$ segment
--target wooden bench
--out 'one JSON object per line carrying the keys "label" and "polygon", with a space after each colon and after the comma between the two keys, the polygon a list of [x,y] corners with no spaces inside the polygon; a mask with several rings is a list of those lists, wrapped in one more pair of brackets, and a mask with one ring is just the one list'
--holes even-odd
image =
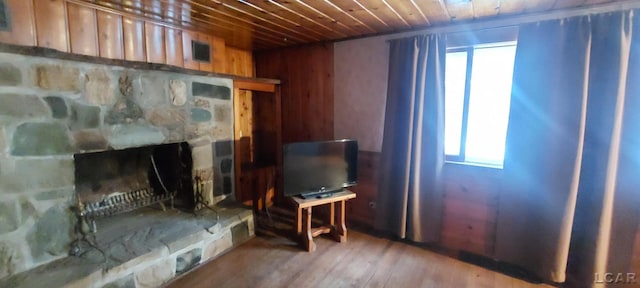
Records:
{"label": "wooden bench", "polygon": [[[296,220],[297,224],[296,231],[301,240],[302,244],[306,250],[310,252],[315,251],[316,247],[312,237],[327,233],[331,234],[334,239],[339,242],[347,242],[347,231],[345,223],[345,208],[346,200],[356,198],[356,194],[348,190],[344,190],[325,198],[310,198],[304,199],[298,196],[291,197],[296,207]],[[330,204],[330,211],[328,216],[321,227],[313,228],[311,224],[312,220],[312,208],[315,206],[324,205]],[[336,202],[339,206],[336,214]]]}

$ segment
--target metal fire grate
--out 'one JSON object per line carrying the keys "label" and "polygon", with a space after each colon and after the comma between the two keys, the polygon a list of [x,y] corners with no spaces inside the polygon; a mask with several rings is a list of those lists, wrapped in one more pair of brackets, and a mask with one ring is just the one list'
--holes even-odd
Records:
{"label": "metal fire grate", "polygon": [[108,195],[100,201],[91,203],[83,203],[81,210],[81,216],[92,218],[111,216],[113,215],[130,211],[147,206],[173,199],[176,193],[166,193],[160,194],[154,193],[150,188],[146,188],[134,191],[114,193]]}

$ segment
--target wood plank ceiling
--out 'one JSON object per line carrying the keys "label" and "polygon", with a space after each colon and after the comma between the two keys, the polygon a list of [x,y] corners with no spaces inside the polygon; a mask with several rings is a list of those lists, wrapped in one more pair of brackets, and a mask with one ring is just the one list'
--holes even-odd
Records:
{"label": "wood plank ceiling", "polygon": [[258,50],[315,42],[327,41],[392,32],[403,31],[437,25],[518,14],[542,12],[553,10],[587,6],[611,2],[625,2],[630,0],[67,0],[67,2],[85,2],[90,3],[97,8],[131,14],[142,18],[155,20],[166,25],[186,27],[218,35],[226,40],[227,45],[245,49]]}

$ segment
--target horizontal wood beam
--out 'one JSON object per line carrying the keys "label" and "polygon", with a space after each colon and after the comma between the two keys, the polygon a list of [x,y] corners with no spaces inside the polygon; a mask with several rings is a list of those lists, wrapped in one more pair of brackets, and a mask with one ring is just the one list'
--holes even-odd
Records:
{"label": "horizontal wood beam", "polygon": [[239,80],[235,80],[234,83],[234,87],[238,89],[256,91],[264,92],[268,92],[272,93],[275,92],[275,85],[277,84],[271,83],[259,82],[253,81]]}

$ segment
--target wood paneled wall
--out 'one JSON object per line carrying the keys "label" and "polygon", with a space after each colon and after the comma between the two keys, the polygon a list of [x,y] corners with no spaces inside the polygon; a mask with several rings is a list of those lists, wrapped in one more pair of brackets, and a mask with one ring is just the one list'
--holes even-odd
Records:
{"label": "wood paneled wall", "polygon": [[[443,171],[445,188],[444,205],[440,245],[453,250],[461,250],[491,257],[494,251],[497,205],[501,170],[488,168],[453,164],[445,164]],[[360,151],[358,162],[358,184],[350,189],[357,193],[357,198],[348,202],[348,220],[369,228],[374,227],[376,201],[378,189],[379,170],[381,153],[375,152]]]}
{"label": "wood paneled wall", "polygon": [[320,44],[256,52],[254,56],[257,77],[281,79],[283,143],[304,141],[325,140],[334,138],[333,124],[333,44]]}
{"label": "wood paneled wall", "polygon": [[[283,139],[285,143],[290,142],[333,139],[333,83],[333,49],[328,45],[318,44],[313,45],[258,52],[254,54],[257,76],[281,79],[283,127]],[[497,198],[499,187],[500,170],[469,166],[447,164],[444,170],[446,191],[444,200],[443,225],[440,245],[456,250],[463,250],[489,256],[493,254],[494,246]],[[352,188],[359,197],[348,202],[348,220],[373,227],[374,223],[380,163],[380,152],[359,151],[358,185]]]}
{"label": "wood paneled wall", "polygon": [[502,170],[475,166],[455,164],[446,164],[443,169],[445,189],[443,219],[440,244],[450,249],[467,251],[486,256],[493,256],[494,252],[498,198],[501,189],[500,185],[501,181]]}
{"label": "wood paneled wall", "polygon": [[254,65],[253,56],[252,52],[231,47],[226,47],[225,51],[226,59],[225,58],[226,66],[226,71],[230,74],[250,77],[254,76]]}
{"label": "wood paneled wall", "polygon": [[349,188],[357,194],[357,197],[347,202],[347,210],[348,215],[347,220],[368,227],[373,227],[375,219],[375,207],[378,188],[378,184],[380,161],[380,157],[381,153],[377,152],[359,151],[358,156],[358,185]]}
{"label": "wood paneled wall", "polygon": [[[126,12],[116,13],[109,10],[101,10],[83,2],[67,0],[6,0],[11,14],[11,31],[0,31],[0,42],[20,45],[52,48],[60,51],[106,58],[166,64],[196,70],[219,73],[225,73],[252,77],[254,69],[250,51],[245,51],[225,46],[224,39],[206,33],[184,29],[169,24],[165,25],[157,20],[148,20]],[[211,63],[192,61],[191,40],[209,43],[211,47]],[[227,63],[227,57],[231,57],[231,63]]]}

